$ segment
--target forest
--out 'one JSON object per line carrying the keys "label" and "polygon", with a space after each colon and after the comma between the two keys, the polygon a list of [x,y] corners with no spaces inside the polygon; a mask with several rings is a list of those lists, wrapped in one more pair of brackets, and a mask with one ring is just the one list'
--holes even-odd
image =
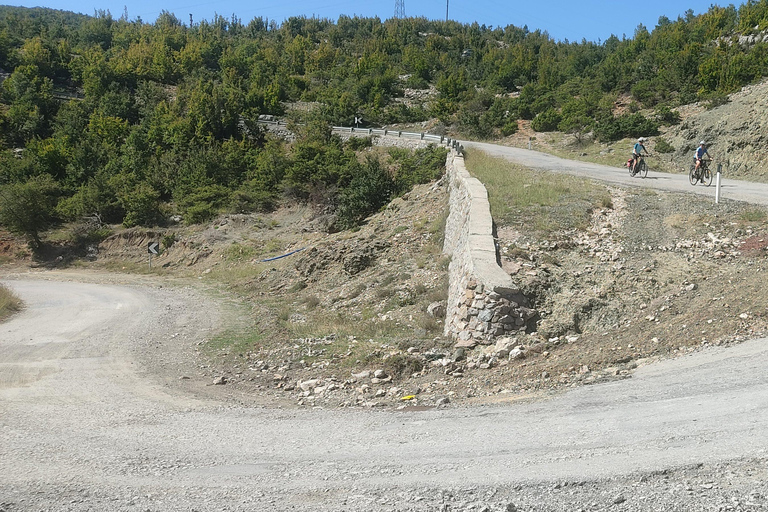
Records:
{"label": "forest", "polygon": [[[207,221],[222,212],[265,212],[287,201],[320,201],[338,214],[340,229],[353,227],[408,188],[441,175],[446,152],[434,146],[414,152],[393,149],[384,156],[360,156],[370,139],[344,141],[330,132],[331,125],[349,125],[359,116],[371,127],[432,121],[438,131],[457,137],[486,140],[515,133],[519,120],[531,120],[535,131],[593,132],[598,141],[658,133],[658,127],[680,121],[674,107],[696,101],[721,104],[730,92],[768,75],[768,0],[750,0],[738,6],[713,7],[698,16],[689,11],[674,20],[662,16],[655,27],[638,26],[632,36],[613,36],[604,41],[554,41],[547,32],[511,25],[499,27],[415,18],[378,19],[341,16],[338,20],[292,17],[279,24],[259,17],[246,22],[233,17],[186,23],[165,10],[153,23],[100,11],[91,16],[40,8],[0,7],[0,225],[27,237],[33,247],[40,244],[40,232],[58,223],[96,218],[98,225],[161,226],[177,215],[189,224]],[[269,135],[257,122],[262,114],[288,118],[297,137],[289,143]],[[405,90],[432,91],[425,102],[404,101]],[[630,109],[618,115],[614,107],[618,97],[631,97]]]}

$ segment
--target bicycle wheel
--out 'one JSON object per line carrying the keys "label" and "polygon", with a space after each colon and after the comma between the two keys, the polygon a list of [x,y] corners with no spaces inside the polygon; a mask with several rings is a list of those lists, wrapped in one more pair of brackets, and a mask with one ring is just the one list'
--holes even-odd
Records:
{"label": "bicycle wheel", "polygon": [[648,167],[644,159],[638,163],[639,167],[638,168],[637,173],[641,178],[645,178],[647,175],[648,171]]}
{"label": "bicycle wheel", "polygon": [[710,186],[712,182],[713,178],[713,174],[709,168],[708,166],[703,169],[701,169],[701,175],[702,183],[706,186]]}
{"label": "bicycle wheel", "polygon": [[690,170],[689,173],[689,182],[693,185],[695,186],[699,179],[698,173],[696,171],[695,164],[691,164]]}

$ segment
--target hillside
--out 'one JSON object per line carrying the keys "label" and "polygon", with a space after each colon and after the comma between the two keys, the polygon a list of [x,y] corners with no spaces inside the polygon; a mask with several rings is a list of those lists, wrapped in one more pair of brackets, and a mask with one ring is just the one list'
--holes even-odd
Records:
{"label": "hillside", "polygon": [[699,103],[679,108],[683,118],[681,124],[669,128],[663,135],[675,149],[674,156],[675,163],[684,169],[688,165],[700,140],[706,140],[710,145],[710,152],[717,162],[722,164],[724,175],[738,179],[759,181],[764,182],[768,180],[768,155],[765,150],[768,145],[768,111],[765,107],[768,102],[768,80],[757,84],[746,86],[736,93],[728,96],[728,102],[715,108],[707,109]]}
{"label": "hillside", "polygon": [[[345,406],[398,405],[405,396],[409,403],[430,406],[447,401],[463,403],[518,399],[575,385],[628,377],[637,365],[716,344],[730,343],[765,333],[768,294],[755,277],[764,271],[768,236],[768,217],[762,208],[726,201],[714,209],[710,201],[693,196],[611,188],[609,206],[593,211],[588,229],[542,233],[518,223],[496,222],[503,264],[542,315],[534,333],[470,351],[458,350],[442,334],[439,303],[445,300],[447,260],[441,256],[441,231],[446,212],[446,188],[442,180],[417,187],[365,221],[358,230],[328,233],[330,218],[325,210],[304,206],[285,207],[269,214],[228,215],[198,226],[177,225],[155,230],[124,229],[88,250],[88,264],[51,244],[50,265],[72,265],[147,273],[147,241],[162,240],[164,251],[153,261],[153,275],[196,279],[238,297],[245,307],[229,330],[213,340],[186,363],[190,374],[209,382],[226,383],[232,394],[262,403]],[[681,147],[692,135],[688,126],[699,126],[711,136],[714,152],[738,139],[757,147],[763,135],[758,129],[764,112],[745,101],[768,90],[765,84],[747,89],[713,111],[687,106],[684,124],[663,135]],[[2,245],[5,264],[23,254],[19,241],[6,236]],[[755,108],[746,128],[736,123],[746,108]]]}

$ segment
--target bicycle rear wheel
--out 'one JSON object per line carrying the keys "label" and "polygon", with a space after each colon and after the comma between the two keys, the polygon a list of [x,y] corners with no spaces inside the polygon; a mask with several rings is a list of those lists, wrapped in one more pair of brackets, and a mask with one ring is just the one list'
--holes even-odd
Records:
{"label": "bicycle rear wheel", "polygon": [[698,175],[696,171],[695,164],[691,164],[691,166],[689,172],[689,180],[690,184],[695,186],[699,179]]}
{"label": "bicycle rear wheel", "polygon": [[706,186],[710,186],[712,182],[713,178],[713,174],[709,168],[708,166],[701,170],[702,180],[703,184]]}
{"label": "bicycle rear wheel", "polygon": [[641,178],[645,178],[647,175],[648,171],[648,167],[644,159],[638,163],[639,167],[638,168],[637,173]]}

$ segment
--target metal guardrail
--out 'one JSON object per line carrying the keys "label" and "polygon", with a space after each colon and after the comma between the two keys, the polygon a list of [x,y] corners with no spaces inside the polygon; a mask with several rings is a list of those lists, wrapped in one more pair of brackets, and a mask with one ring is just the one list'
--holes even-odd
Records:
{"label": "metal guardrail", "polygon": [[[367,128],[361,128],[337,126],[332,126],[331,129],[335,132],[340,132],[363,136],[371,136],[373,135],[433,141],[439,143],[460,151],[463,147],[458,140],[440,135],[436,135],[423,132],[408,132],[396,130]],[[276,126],[285,126],[286,123],[279,121],[258,120],[258,124],[266,124]]]}

